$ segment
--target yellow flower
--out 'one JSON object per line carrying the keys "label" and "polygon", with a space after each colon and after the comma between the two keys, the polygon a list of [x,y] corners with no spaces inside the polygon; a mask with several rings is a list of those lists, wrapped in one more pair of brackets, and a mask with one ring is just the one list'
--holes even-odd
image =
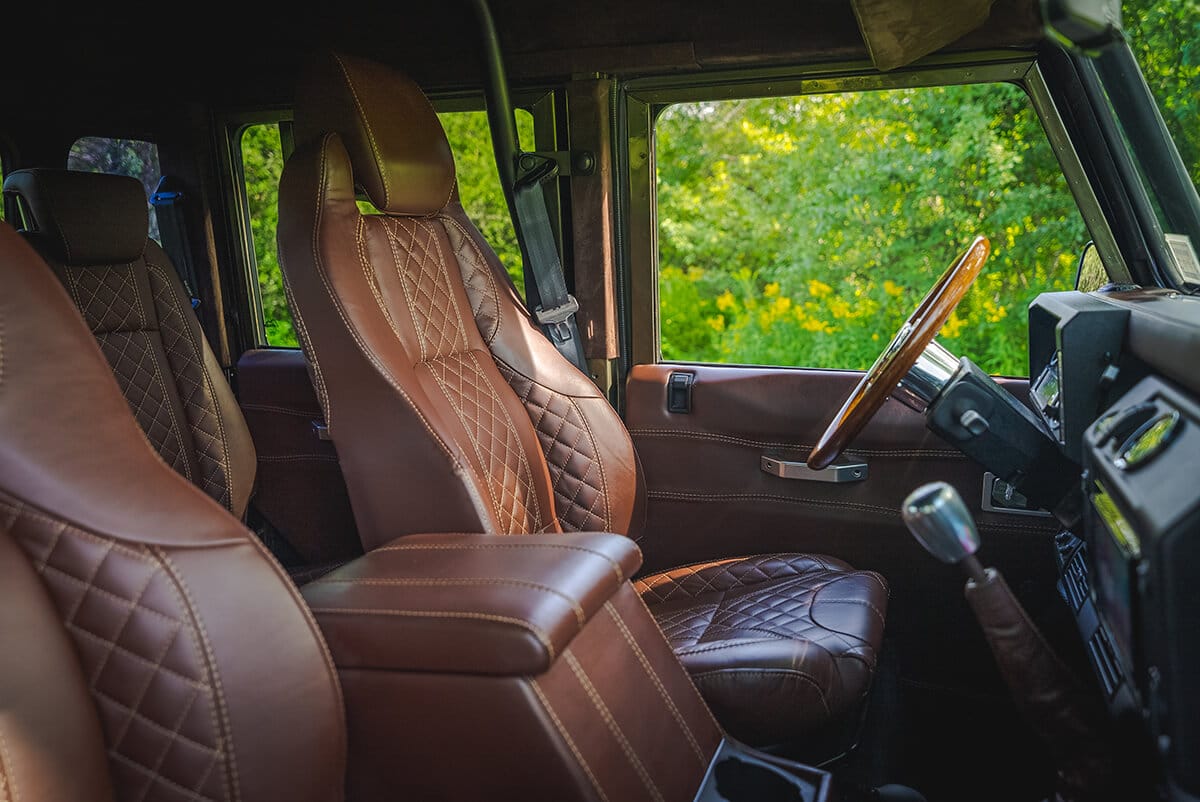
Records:
{"label": "yellow flower", "polygon": [[776,298],[771,307],[773,313],[777,316],[781,316],[788,312],[792,306],[792,300],[788,297],[783,296]]}
{"label": "yellow flower", "polygon": [[820,320],[813,318],[807,318],[801,324],[803,329],[810,332],[824,332],[826,328],[825,324]]}
{"label": "yellow flower", "polygon": [[736,301],[732,293],[728,289],[715,299],[717,308],[723,312],[728,311],[736,306]]}
{"label": "yellow flower", "polygon": [[831,286],[817,279],[811,279],[808,283],[808,291],[811,296],[818,298],[830,295],[833,291]]}
{"label": "yellow flower", "polygon": [[883,287],[885,292],[890,296],[897,297],[903,294],[904,288],[888,278],[884,283]]}
{"label": "yellow flower", "polygon": [[768,297],[773,297],[778,295],[780,291],[780,284],[777,282],[770,282],[764,288],[764,295]]}
{"label": "yellow flower", "polygon": [[966,325],[967,321],[957,315],[957,312],[952,312],[950,316],[942,328],[939,336],[950,338],[954,338],[958,337],[961,331]]}
{"label": "yellow flower", "polygon": [[851,312],[851,308],[848,302],[841,298],[834,297],[829,300],[828,305],[832,314],[836,319],[840,319],[852,316]]}
{"label": "yellow flower", "polygon": [[725,317],[721,314],[716,316],[707,318],[708,325],[714,330],[718,332],[723,332],[726,327]]}

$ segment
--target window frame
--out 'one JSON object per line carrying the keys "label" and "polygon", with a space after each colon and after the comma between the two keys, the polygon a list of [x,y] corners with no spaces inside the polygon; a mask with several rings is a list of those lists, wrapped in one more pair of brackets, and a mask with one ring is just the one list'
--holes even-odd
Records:
{"label": "window frame", "polygon": [[[268,344],[250,217],[241,149],[241,139],[247,127],[264,124],[287,124],[281,130],[281,142],[285,162],[295,145],[287,132],[295,116],[290,106],[249,110],[228,111],[217,115],[217,129],[222,140],[219,155],[223,197],[231,228],[232,289],[235,296],[233,306],[242,322],[234,325],[238,354],[255,349],[299,350],[294,346],[281,346]],[[557,149],[557,143],[565,141],[565,93],[550,87],[523,88],[512,93],[514,107],[526,109],[533,117],[535,148],[548,150]],[[558,192],[546,191],[547,205],[564,260],[564,268],[569,269],[570,237],[569,208],[565,193],[564,181],[559,181]],[[455,91],[429,94],[430,101],[437,113],[485,110],[485,100],[481,91]]]}
{"label": "window frame", "polygon": [[620,191],[628,214],[621,268],[628,288],[625,351],[628,364],[697,364],[811,371],[818,368],[667,361],[662,358],[659,307],[659,260],[654,133],[658,115],[670,104],[735,99],[780,97],[963,84],[1012,83],[1025,90],[1045,132],[1088,231],[1113,281],[1129,281],[1129,270],[1048,87],[1035,53],[1022,51],[997,51],[955,56],[930,57],[898,70],[881,74],[870,61],[841,62],[809,67],[724,72],[710,75],[649,77],[630,80],[621,85],[625,152]]}

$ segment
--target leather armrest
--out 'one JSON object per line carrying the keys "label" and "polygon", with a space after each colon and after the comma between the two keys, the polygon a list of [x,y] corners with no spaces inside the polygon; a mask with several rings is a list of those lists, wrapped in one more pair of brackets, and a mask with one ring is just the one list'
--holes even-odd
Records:
{"label": "leather armrest", "polygon": [[643,557],[635,543],[625,536],[603,533],[533,535],[435,534],[406,536],[379,547],[300,589],[316,617],[339,668],[524,676],[543,674],[587,623],[639,568]]}

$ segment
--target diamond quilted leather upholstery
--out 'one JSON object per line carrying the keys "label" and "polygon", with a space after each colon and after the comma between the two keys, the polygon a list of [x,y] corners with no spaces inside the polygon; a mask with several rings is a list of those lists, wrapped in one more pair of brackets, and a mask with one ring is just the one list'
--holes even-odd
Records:
{"label": "diamond quilted leather upholstery", "polygon": [[690,565],[642,578],[635,584],[655,619],[726,729],[734,736],[751,743],[774,743],[811,731],[858,708],[868,691],[883,630],[888,597],[887,583],[875,572],[853,570],[844,562],[822,555],[772,554]]}
{"label": "diamond quilted leather upholstery", "polygon": [[254,484],[256,461],[247,426],[194,315],[190,301],[166,253],[147,235],[147,206],[140,182],[123,176],[52,169],[33,169],[14,172],[4,180],[4,191],[18,196],[29,213],[32,230],[24,232],[59,277],[99,343],[140,426],[165,462],[238,517],[243,517]]}
{"label": "diamond quilted leather upholstery", "polygon": [[[309,800],[313,802],[342,799],[345,737],[340,687],[323,638],[292,582],[251,532],[211,498],[164,463],[139,430],[110,368],[71,300],[34,251],[9,225],[0,224],[0,533],[4,583],[0,581],[0,649],[43,663],[41,675],[31,675],[21,664],[0,659],[0,753],[9,799],[117,799],[126,802]],[[66,791],[77,771],[89,784],[81,794]],[[38,625],[30,626],[9,610],[23,610]]]}
{"label": "diamond quilted leather upholstery", "polygon": [[[347,480],[363,546],[370,551],[406,533],[468,531],[492,534],[599,530],[639,537],[644,517],[644,491],[636,452],[621,419],[593,381],[565,360],[534,324],[502,264],[464,213],[453,184],[454,168],[437,118],[412,80],[374,62],[328,52],[312,60],[296,91],[297,146],[281,177],[279,251],[298,329]],[[650,578],[642,585],[643,597],[724,725],[744,740],[759,744],[790,741],[848,713],[865,696],[881,641],[887,591],[882,578],[831,559],[792,554],[745,558]],[[378,213],[364,215],[356,205],[355,185],[363,185]],[[414,154],[424,154],[424,168],[414,174]]]}

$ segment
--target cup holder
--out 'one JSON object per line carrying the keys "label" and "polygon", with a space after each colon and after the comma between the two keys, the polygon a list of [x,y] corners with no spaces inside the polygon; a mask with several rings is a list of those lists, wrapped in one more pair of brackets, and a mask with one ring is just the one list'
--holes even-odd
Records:
{"label": "cup holder", "polygon": [[761,752],[726,739],[722,744],[713,760],[708,774],[694,802],[821,802],[828,799],[831,778],[827,772]]}

